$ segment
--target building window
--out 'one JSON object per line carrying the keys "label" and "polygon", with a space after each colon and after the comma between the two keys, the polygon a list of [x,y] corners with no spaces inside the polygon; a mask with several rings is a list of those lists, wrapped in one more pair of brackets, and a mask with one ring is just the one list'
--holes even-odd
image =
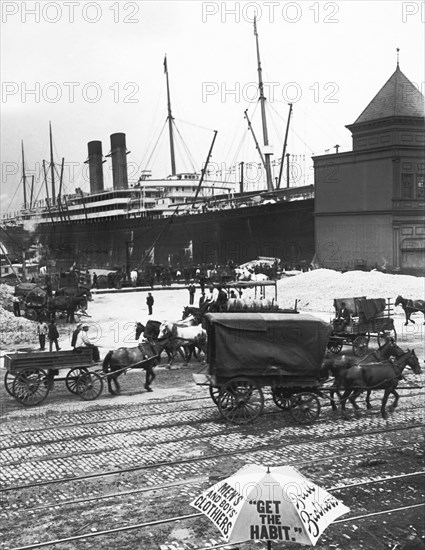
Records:
{"label": "building window", "polygon": [[402,174],[402,179],[401,198],[404,199],[413,199],[413,174]]}
{"label": "building window", "polygon": [[420,200],[421,200],[425,199],[425,176],[422,174],[420,174],[416,176],[416,198]]}

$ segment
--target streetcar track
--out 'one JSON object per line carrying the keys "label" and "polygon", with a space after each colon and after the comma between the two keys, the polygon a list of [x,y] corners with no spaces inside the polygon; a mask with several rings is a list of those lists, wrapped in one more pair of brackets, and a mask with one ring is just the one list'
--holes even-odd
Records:
{"label": "streetcar track", "polygon": [[[104,472],[96,472],[80,476],[60,478],[39,482],[35,482],[5,487],[0,488],[0,492],[8,492],[13,490],[44,486],[60,483],[71,483],[77,481],[132,472],[160,467],[187,464],[204,461],[210,461],[218,458],[245,455],[251,453],[262,452],[281,449],[282,443],[277,444],[257,446],[247,449],[240,449],[233,451],[221,451],[214,454],[183,458],[176,460],[169,460],[153,462]],[[424,427],[424,424],[418,424],[414,426],[406,426],[393,428],[389,429],[364,431],[360,433],[356,433],[332,436],[327,438],[320,438],[319,446],[331,442],[363,437],[377,436],[388,433],[403,432],[407,430],[417,430]],[[313,438],[306,438],[302,440],[292,443],[286,443],[285,448],[292,447],[299,447],[318,440]],[[350,456],[357,454],[364,454],[364,449],[358,453],[350,452]],[[314,458],[309,461],[314,462]]]}
{"label": "streetcar track", "polygon": [[[176,416],[176,411],[168,413],[159,413],[163,419],[163,423],[153,424],[148,425],[144,424],[139,426],[98,433],[89,432],[86,428],[86,422],[83,426],[79,425],[75,425],[75,429],[79,430],[84,433],[78,434],[71,434],[72,442],[84,442],[88,440],[94,441],[95,439],[127,434],[146,432],[150,430],[168,430],[174,428],[193,425],[196,420],[196,424],[212,424],[214,428],[217,424],[217,418],[199,418],[194,419],[192,415],[187,419],[168,423],[166,416],[171,415]],[[11,450],[24,449],[31,447],[37,448],[38,446],[43,447],[50,445],[54,446],[63,443],[69,443],[70,439],[68,434],[65,433],[62,437],[53,438],[61,428],[45,428],[47,429],[37,431],[43,434],[50,431],[54,432],[51,439],[43,439],[40,441],[19,442],[13,445],[0,447],[0,454]],[[269,420],[273,417],[281,417],[285,412],[272,405],[271,400],[265,404],[265,409],[262,416],[267,416]],[[418,413],[421,409],[425,409],[425,405],[415,405],[411,407],[399,407],[398,410],[406,414],[413,412]],[[218,410],[214,405],[213,407],[199,408],[181,411],[182,416],[190,413],[196,411],[200,413],[206,413],[211,410]],[[320,416],[315,422],[315,425],[319,426],[327,420]],[[225,434],[228,429],[239,427],[234,425],[226,425],[226,429]],[[102,424],[106,422],[110,425],[109,421],[93,422],[92,425]],[[118,419],[116,423],[122,423],[125,419]],[[19,439],[21,433],[12,435]],[[144,420],[138,417],[134,417],[135,421]],[[174,441],[174,440],[163,441],[163,443]],[[65,431],[70,427],[64,426]],[[218,435],[215,430],[213,435]]]}
{"label": "streetcar track", "polygon": [[[187,412],[201,410],[217,409],[214,404],[204,407],[183,408],[179,411],[172,407],[176,404],[181,404],[193,401],[212,401],[209,396],[174,400],[167,401],[167,406],[173,409],[170,411],[164,411],[164,409],[144,412],[139,412],[133,415],[118,416],[120,411],[117,408],[122,409],[123,412],[129,408],[145,409],[151,407],[155,409],[159,406],[164,407],[164,403],[160,401],[156,402],[143,403],[120,405],[116,407],[112,404],[98,407],[91,411],[78,411],[64,413],[58,412],[58,416],[73,415],[71,416],[80,415],[79,423],[73,423],[57,424],[53,422],[51,426],[40,428],[20,430],[16,430],[16,419],[3,419],[3,426],[9,422],[15,422],[13,432],[7,429],[0,429],[0,436],[7,436],[12,434],[15,436],[23,434],[43,432],[47,430],[53,430],[68,429],[73,427],[80,428],[83,421],[85,426],[100,424],[107,424],[114,421],[120,421],[150,417],[155,416],[161,416],[165,414],[172,414],[176,412]],[[33,420],[36,423],[45,422],[49,422],[50,413],[40,413],[35,415],[30,415],[26,418],[19,419],[18,421],[26,424]],[[87,421],[86,416],[97,415],[103,413],[112,411],[108,418],[104,418],[91,421]],[[417,393],[411,393],[407,396],[403,397],[403,400],[425,395],[425,390]],[[272,402],[272,398],[267,394],[265,394],[265,402]],[[371,402],[381,402],[380,397],[372,397]],[[320,406],[327,408],[331,404],[327,401]],[[42,418],[38,420],[34,420],[34,416]],[[403,390],[403,387],[398,387],[397,390]],[[425,408],[425,406],[419,406],[419,408]]]}
{"label": "streetcar track", "polygon": [[[118,434],[137,437],[138,440],[132,442],[132,446],[136,447],[147,444],[151,447],[178,442],[182,437],[181,433],[176,437],[166,437],[174,427],[186,427],[187,431],[183,435],[186,440],[201,440],[228,435],[230,429],[234,431],[241,426],[227,425],[222,428],[218,427],[215,419],[196,418],[196,423],[209,424],[211,429],[203,430],[203,434],[199,434],[198,426],[193,426],[194,419],[171,424],[148,426],[138,426],[123,430],[95,434],[87,433],[83,435],[73,435],[72,440],[68,437],[56,439],[50,442],[46,441],[30,442],[0,450],[0,456],[4,456],[4,462],[9,466],[21,464],[23,457],[17,456],[12,461],[8,456],[8,450],[25,452],[25,461],[41,461],[50,459],[53,454],[58,458],[68,458],[78,452],[80,456],[96,455],[105,452],[112,452],[122,447],[122,442],[108,446],[108,440],[115,441]],[[351,427],[341,420],[337,423],[338,431],[345,432],[339,436],[344,437],[348,435]],[[275,412],[273,408],[270,412],[266,410],[267,417],[269,421],[279,420],[282,411]],[[325,424],[327,419],[323,418],[310,425],[310,429],[316,431]],[[151,430],[156,430],[154,443],[140,435]],[[299,433],[288,433],[289,429],[293,431],[300,425],[286,427],[286,437],[299,437]],[[405,414],[418,411],[418,407],[399,409]],[[65,443],[68,449],[71,441],[75,448],[66,452],[60,446]],[[106,445],[100,449],[96,446],[96,439],[104,441]],[[280,425],[275,428],[269,425],[268,429],[271,438],[275,429],[281,429]],[[80,448],[81,444],[95,445],[95,449]],[[36,451],[39,447],[45,451],[45,455],[37,455]],[[34,456],[27,457],[29,448],[34,448]],[[390,430],[398,429],[394,425]],[[166,436],[161,438],[161,431]],[[393,423],[398,424],[397,417]],[[409,419],[409,427],[413,421]]]}
{"label": "streetcar track", "polygon": [[[37,543],[25,546],[15,547],[9,550],[29,550],[80,540],[122,532],[161,525],[168,523],[177,523],[186,520],[204,517],[204,514],[199,512],[182,516],[171,517],[155,521],[112,529],[77,535],[70,537]],[[363,514],[356,516],[352,516],[332,522],[332,525],[336,524],[347,523],[381,515],[392,514],[403,511],[424,507],[425,503],[421,502],[412,504],[407,506],[383,510],[367,514]],[[230,544],[226,543],[198,547],[196,550],[210,550],[216,548],[230,548],[247,541],[241,541]]]}

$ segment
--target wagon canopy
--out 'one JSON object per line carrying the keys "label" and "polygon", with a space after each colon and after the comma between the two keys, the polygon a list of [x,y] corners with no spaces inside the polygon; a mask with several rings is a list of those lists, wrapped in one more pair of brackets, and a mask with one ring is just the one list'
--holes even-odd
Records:
{"label": "wagon canopy", "polygon": [[211,374],[221,377],[246,376],[293,376],[306,378],[317,377],[325,353],[332,328],[329,324],[311,315],[302,314],[254,313],[218,313],[206,315],[208,323],[208,358]]}

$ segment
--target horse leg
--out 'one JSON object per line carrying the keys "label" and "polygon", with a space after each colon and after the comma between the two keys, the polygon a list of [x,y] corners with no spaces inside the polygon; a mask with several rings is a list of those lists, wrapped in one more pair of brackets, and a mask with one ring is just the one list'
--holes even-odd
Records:
{"label": "horse leg", "polygon": [[387,418],[387,414],[385,410],[386,405],[388,400],[388,398],[392,390],[387,388],[388,389],[385,389],[384,395],[382,399],[381,408],[381,414],[383,419],[385,419]]}
{"label": "horse leg", "polygon": [[366,405],[368,410],[372,408],[372,406],[370,402],[370,398],[372,391],[373,390],[367,390],[366,403]]}
{"label": "horse leg", "polygon": [[337,411],[338,409],[334,395],[335,397],[336,390],[330,390],[329,395],[331,406],[333,411]]}
{"label": "horse leg", "polygon": [[343,418],[347,418],[346,415],[346,410],[345,408],[346,402],[352,392],[352,390],[350,389],[346,389],[343,394],[340,398],[341,408],[341,413],[343,417]]}
{"label": "horse leg", "polygon": [[394,388],[391,392],[395,397],[395,398],[392,404],[392,408],[395,409],[398,405],[399,397],[400,397],[398,393]]}
{"label": "horse leg", "polygon": [[362,390],[353,390],[349,398],[350,401],[356,413],[358,411],[360,407],[357,405],[356,401],[357,397],[361,394]]}
{"label": "horse leg", "polygon": [[154,378],[155,378],[155,374],[152,367],[147,367],[146,369],[146,373],[145,388],[148,392],[152,392],[153,391],[150,386],[151,382],[153,382]]}
{"label": "horse leg", "polygon": [[113,389],[112,388],[112,377],[108,375],[107,378],[108,387],[108,391],[111,395],[115,395],[115,393]]}
{"label": "horse leg", "polygon": [[179,353],[183,360],[183,366],[187,366],[188,362],[188,356],[189,354],[185,346],[177,348],[177,352]]}

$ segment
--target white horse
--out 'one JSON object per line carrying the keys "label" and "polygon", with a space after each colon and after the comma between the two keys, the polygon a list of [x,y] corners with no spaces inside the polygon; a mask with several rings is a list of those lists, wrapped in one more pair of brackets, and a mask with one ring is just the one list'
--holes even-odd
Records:
{"label": "white horse", "polygon": [[180,323],[176,323],[166,321],[161,324],[159,331],[158,339],[171,338],[180,339],[191,343],[201,341],[206,341],[207,334],[205,329],[200,326],[180,326]]}

